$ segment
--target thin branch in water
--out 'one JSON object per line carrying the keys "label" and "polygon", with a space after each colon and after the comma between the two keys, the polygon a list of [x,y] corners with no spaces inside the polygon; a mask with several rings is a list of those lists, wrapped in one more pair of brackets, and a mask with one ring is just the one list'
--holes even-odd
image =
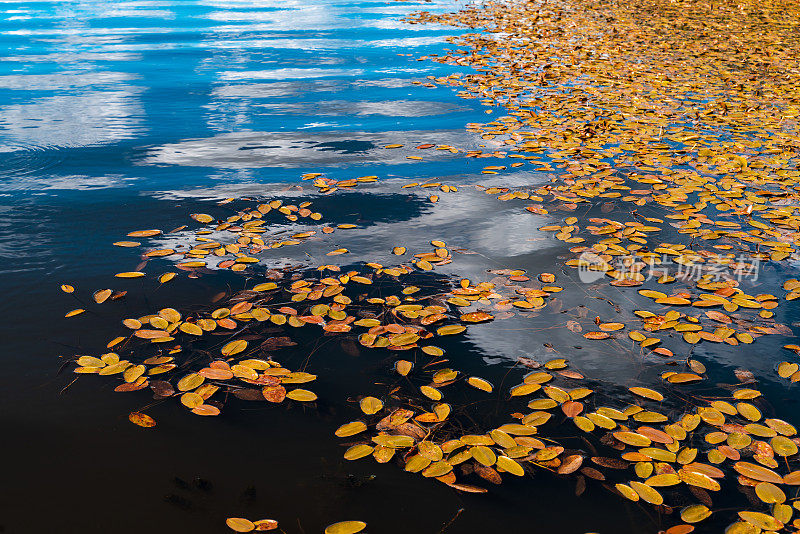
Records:
{"label": "thin branch in water", "polygon": [[77,381],[79,377],[75,377],[70,383],[65,386],[59,391],[59,395],[63,395],[69,387]]}
{"label": "thin branch in water", "polygon": [[441,534],[453,524],[460,515],[464,512],[464,508],[460,508],[449,522],[444,525],[438,532],[437,534]]}

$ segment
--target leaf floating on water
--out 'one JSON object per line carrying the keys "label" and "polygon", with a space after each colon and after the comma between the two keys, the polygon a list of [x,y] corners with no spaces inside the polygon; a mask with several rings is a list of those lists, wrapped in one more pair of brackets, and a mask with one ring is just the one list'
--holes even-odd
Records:
{"label": "leaf floating on water", "polygon": [[664,378],[669,382],[676,384],[680,384],[698,381],[702,380],[702,377],[693,373],[673,373]]}
{"label": "leaf floating on water", "polygon": [[277,520],[269,519],[260,519],[262,520],[257,520],[253,522],[255,526],[255,531],[268,531],[277,529],[279,524]]}
{"label": "leaf floating on water", "polygon": [[196,388],[200,386],[204,381],[204,377],[196,373],[190,373],[179,380],[177,384],[177,389],[180,391],[188,391]]}
{"label": "leaf floating on water", "polygon": [[579,469],[583,463],[583,457],[579,455],[571,455],[566,457],[558,468],[557,472],[560,474],[568,474],[573,473]]}
{"label": "leaf floating on water", "polygon": [[85,309],[80,308],[69,311],[66,315],[65,313],[65,318],[73,317],[82,313],[85,312]]}
{"label": "leaf floating on water", "polygon": [[158,235],[162,233],[162,231],[157,229],[152,229],[148,230],[142,230],[129,232],[126,236],[133,237],[150,237]]}
{"label": "leaf floating on water", "polygon": [[458,334],[465,331],[467,329],[462,325],[447,325],[449,326],[444,326],[437,329],[437,334],[441,336]]}
{"label": "leaf floating on water", "polygon": [[209,223],[214,221],[214,219],[211,215],[200,213],[196,213],[190,215],[191,218],[201,223]]}
{"label": "leaf floating on water", "polygon": [[795,470],[788,474],[783,477],[783,483],[789,485],[800,485],[800,470]]}
{"label": "leaf floating on water", "polygon": [[200,327],[195,324],[183,322],[178,328],[183,332],[192,335],[199,336],[203,335],[203,331]]}
{"label": "leaf floating on water", "polygon": [[262,390],[262,395],[267,401],[275,403],[280,403],[284,401],[287,395],[286,389],[282,386],[265,386]]}
{"label": "leaf floating on water", "polygon": [[779,456],[788,457],[795,455],[798,451],[798,446],[794,441],[784,436],[777,436],[771,439],[770,444],[775,453],[779,455]]}
{"label": "leaf floating on water", "polygon": [[[367,526],[366,522],[350,520],[352,521],[343,521],[332,524],[326,527],[325,534],[355,534],[362,531]],[[391,148],[389,145],[387,148]]]}
{"label": "leaf floating on water", "polygon": [[662,394],[658,392],[648,388],[638,387],[630,387],[629,390],[633,393],[639,396],[652,400],[659,401],[657,402],[663,401],[664,398]]}
{"label": "leaf floating on water", "polygon": [[508,472],[514,475],[519,476],[524,476],[525,472],[522,466],[516,461],[510,458],[501,455],[496,457],[496,466],[503,471]]}
{"label": "leaf floating on water", "polygon": [[620,494],[624,497],[630,500],[635,502],[639,500],[639,495],[634,489],[627,485],[620,483],[616,483],[615,487]]}
{"label": "leaf floating on water", "polygon": [[467,379],[467,383],[476,388],[489,393],[493,392],[493,387],[491,383],[490,383],[484,379],[477,377],[470,377]]}
{"label": "leaf floating on water", "polygon": [[136,337],[144,339],[165,339],[170,338],[169,333],[164,330],[138,329],[134,334]]}
{"label": "leaf floating on water", "polygon": [[316,394],[308,390],[302,389],[294,389],[286,394],[286,398],[300,402],[312,402],[318,399]]}
{"label": "leaf floating on water", "polygon": [[663,496],[655,489],[643,483],[636,481],[631,481],[629,484],[632,489],[638,494],[641,499],[651,504],[660,505],[664,502]]}
{"label": "leaf floating on water", "polygon": [[89,356],[80,356],[76,361],[77,364],[84,367],[102,367],[106,365],[106,362],[101,359],[95,357]]}
{"label": "leaf floating on water", "polygon": [[132,272],[122,272],[115,274],[115,277],[120,278],[134,278],[143,277],[146,275],[145,274],[141,272],[134,271]]}
{"label": "leaf floating on water", "polygon": [[247,347],[248,343],[244,340],[235,340],[228,343],[222,347],[221,352],[224,356],[232,356],[240,353],[244,351]]}
{"label": "leaf floating on water", "polygon": [[180,400],[182,404],[190,409],[194,409],[204,403],[204,399],[198,394],[193,392],[187,392],[182,395]]}
{"label": "leaf floating on water", "polygon": [[61,290],[66,293],[73,293],[74,291],[74,287],[70,285],[66,284],[62,284],[60,287]]}
{"label": "leaf floating on water", "polygon": [[754,526],[760,529],[771,531],[774,531],[782,529],[784,525],[774,517],[763,513],[750,511],[741,511],[737,513],[741,519]]}
{"label": "leaf floating on water", "polygon": [[431,356],[441,356],[445,353],[444,352],[441,348],[433,346],[423,346],[421,349],[423,352]]}
{"label": "leaf floating on water", "polygon": [[266,283],[257,284],[257,285],[253,287],[253,291],[262,292],[271,291],[275,289],[278,287],[276,283],[272,282],[268,282]]}
{"label": "leaf floating on water", "polygon": [[256,526],[253,522],[245,518],[232,517],[226,519],[226,524],[228,527],[236,532],[245,533],[255,530]]}
{"label": "leaf floating on water", "polygon": [[144,428],[148,428],[156,426],[156,421],[150,416],[140,412],[133,412],[129,414],[129,420],[133,423]]}
{"label": "leaf floating on water", "polygon": [[760,482],[755,487],[755,493],[761,501],[767,504],[783,503],[786,499],[786,496],[780,488],[769,482]]}
{"label": "leaf floating on water", "polygon": [[603,332],[599,332],[591,331],[593,332],[588,332],[583,335],[584,338],[594,340],[600,340],[607,339],[611,337],[609,333]]}
{"label": "leaf floating on water", "polygon": [[380,411],[383,407],[383,402],[379,399],[370,396],[363,398],[360,402],[360,407],[363,412],[368,415],[372,415]]}
{"label": "leaf floating on water", "polygon": [[783,482],[783,478],[773,471],[765,467],[748,462],[741,461],[734,464],[734,468],[738,473],[754,480],[779,484]]}
{"label": "leaf floating on water", "polygon": [[427,397],[432,400],[437,401],[442,400],[442,393],[438,389],[428,386],[424,385],[420,387],[420,391]]}
{"label": "leaf floating on water", "polygon": [[687,523],[697,523],[709,517],[712,513],[710,509],[703,505],[694,505],[683,508],[680,514],[682,520]]}
{"label": "leaf floating on water", "polygon": [[413,363],[409,361],[405,360],[400,360],[395,363],[395,368],[399,375],[405,376],[409,374],[413,367]]}
{"label": "leaf floating on water", "polygon": [[207,404],[202,404],[195,407],[191,410],[194,414],[204,416],[215,416],[220,414],[220,410],[215,406]]}
{"label": "leaf floating on water", "polygon": [[628,431],[620,431],[613,434],[615,438],[623,443],[633,446],[640,447],[646,447],[651,444],[651,440],[645,436],[634,432]]}
{"label": "leaf floating on water", "polygon": [[470,451],[474,459],[483,465],[488,467],[494,465],[497,459],[497,457],[493,451],[488,447],[480,445],[471,447]]}
{"label": "leaf floating on water", "polygon": [[93,295],[93,298],[96,303],[100,304],[104,303],[112,294],[114,292],[110,289],[97,290]]}
{"label": "leaf floating on water", "polygon": [[363,458],[372,454],[374,450],[374,447],[364,444],[358,444],[350,447],[344,454],[344,458],[347,460],[352,461]]}
{"label": "leaf floating on water", "polygon": [[449,462],[441,461],[431,462],[430,459],[422,458],[423,463],[427,463],[430,465],[422,470],[422,476],[429,478],[439,478],[452,473],[453,467]]}
{"label": "leaf floating on water", "polygon": [[637,292],[641,295],[649,298],[658,299],[667,298],[666,294],[658,291],[648,290],[642,289]]}
{"label": "leaf floating on water", "polygon": [[460,319],[465,322],[474,323],[485,322],[494,319],[494,316],[486,312],[472,312],[465,314],[461,315]]}
{"label": "leaf floating on water", "polygon": [[486,489],[481,487],[468,484],[458,483],[451,483],[447,485],[459,491],[462,491],[466,493],[486,493],[487,491]]}

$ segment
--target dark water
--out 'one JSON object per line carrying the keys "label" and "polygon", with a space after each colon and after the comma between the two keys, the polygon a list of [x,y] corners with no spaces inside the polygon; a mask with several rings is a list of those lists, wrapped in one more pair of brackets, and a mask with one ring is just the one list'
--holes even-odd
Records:
{"label": "dark water", "polygon": [[[161,308],[206,304],[221,288],[242,286],[242,277],[214,272],[196,281],[183,276],[160,288],[151,280],[118,280],[112,273],[134,269],[140,252],[110,246],[134,228],[173,228],[187,222],[187,214],[215,210],[218,199],[247,196],[312,201],[328,223],[356,222],[360,228],[299,249],[269,253],[267,261],[321,263],[325,251],[342,245],[354,252],[346,262],[371,261],[390,263],[394,244],[422,250],[434,238],[471,251],[436,273],[443,277],[485,279],[487,268],[516,268],[557,273],[565,289],[562,310],[586,304],[589,316],[631,321],[630,307],[620,312],[560,268],[563,245],[535,229],[550,222],[464,185],[531,185],[551,178],[524,166],[496,177],[481,175],[481,168],[508,160],[470,159],[445,151],[426,151],[422,163],[406,159],[410,150],[382,150],[384,144],[439,143],[471,150],[486,142],[467,133],[464,124],[487,119],[479,100],[461,100],[450,87],[423,87],[427,76],[446,76],[455,70],[416,57],[444,51],[453,29],[402,24],[399,18],[415,10],[457,9],[452,3],[202,1],[117,1],[3,2],[0,72],[0,304],[3,316],[0,403],[3,469],[0,478],[0,533],[226,532],[225,517],[277,518],[285,532],[313,533],[340,519],[368,521],[370,533],[437,533],[463,508],[446,533],[655,532],[660,526],[652,511],[621,500],[595,485],[576,498],[573,479],[539,475],[533,479],[513,480],[483,496],[462,495],[439,483],[369,460],[346,462],[334,429],[358,414],[347,398],[384,391],[375,383],[392,381],[387,355],[343,350],[338,338],[307,338],[281,358],[287,364],[312,356],[310,369],[321,377],[313,388],[323,400],[314,408],[231,404],[219,418],[196,418],[174,402],[148,409],[160,425],[147,431],[128,423],[127,414],[150,403],[148,393],[114,394],[114,382],[90,377],[71,384],[71,372],[57,373],[65,357],[98,353],[119,330],[118,318],[142,315]],[[559,327],[567,318],[549,314],[529,320],[517,319],[476,327],[465,338],[442,343],[454,365],[506,387],[518,383],[521,372],[509,376],[509,365],[518,357],[566,357],[598,387],[612,395],[628,386],[655,384],[663,367],[655,358],[585,342]],[[771,378],[784,339],[759,339],[756,354],[699,347],[695,354],[719,381],[733,382],[731,370],[741,365]],[[71,321],[62,316],[78,304],[58,288],[70,282],[85,296],[104,286],[129,291],[128,298]],[[321,171],[337,179],[377,174],[379,182],[321,197],[300,175]],[[427,180],[461,185],[463,190],[432,205],[423,190],[400,189],[405,182]],[[761,385],[772,392],[772,414],[790,419],[796,409],[788,389],[769,378]],[[495,397],[484,405],[487,420],[512,412]],[[765,272],[762,283],[769,289],[785,273]]]}

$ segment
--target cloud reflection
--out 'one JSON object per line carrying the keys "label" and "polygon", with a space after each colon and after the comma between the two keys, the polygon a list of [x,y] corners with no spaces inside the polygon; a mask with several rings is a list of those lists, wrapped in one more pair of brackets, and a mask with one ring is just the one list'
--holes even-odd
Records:
{"label": "cloud reflection", "polygon": [[[405,157],[410,153],[405,150],[387,150],[382,148],[385,144],[428,143],[469,145],[475,142],[462,130],[419,130],[415,131],[361,132],[357,131],[339,132],[257,132],[249,131],[220,134],[210,138],[187,140],[151,148],[138,163],[148,165],[172,165],[226,168],[300,167],[378,163],[385,164],[412,163]],[[425,154],[426,161],[454,157],[450,152],[430,150]]]}

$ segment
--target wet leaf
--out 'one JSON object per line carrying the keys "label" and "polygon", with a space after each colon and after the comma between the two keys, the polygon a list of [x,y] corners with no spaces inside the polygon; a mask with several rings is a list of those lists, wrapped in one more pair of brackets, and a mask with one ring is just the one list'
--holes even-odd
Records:
{"label": "wet leaf", "polygon": [[232,517],[225,520],[228,527],[236,532],[244,533],[253,531],[256,527],[253,522],[245,518]]}
{"label": "wet leaf", "polygon": [[491,393],[493,389],[493,385],[484,379],[477,377],[470,377],[466,380],[471,386],[489,393]]}
{"label": "wet leaf", "polygon": [[286,398],[297,401],[302,402],[312,402],[318,399],[316,394],[308,390],[302,389],[295,389],[286,393]]}
{"label": "wet leaf", "polygon": [[121,272],[116,274],[115,273],[115,277],[120,278],[135,278],[144,277],[145,275],[144,273],[140,272]]}
{"label": "wet leaf", "polygon": [[207,404],[202,404],[191,409],[193,414],[204,416],[215,416],[220,414],[220,410],[215,406]]}
{"label": "wet leaf", "polygon": [[413,363],[409,361],[405,360],[398,360],[395,365],[396,370],[400,375],[405,376],[409,374],[413,367]]}
{"label": "wet leaf", "polygon": [[741,511],[737,513],[741,519],[758,528],[771,531],[778,530],[783,528],[783,524],[773,517],[764,513],[748,511]]}
{"label": "wet leaf", "polygon": [[465,322],[474,323],[484,322],[492,320],[495,317],[490,314],[485,312],[473,312],[461,315],[460,319]]}
{"label": "wet leaf", "polygon": [[361,521],[354,521],[343,521],[329,525],[325,530],[325,534],[354,534],[361,531],[366,527],[366,523]]}
{"label": "wet leaf", "polygon": [[680,513],[681,519],[687,523],[696,523],[708,518],[711,514],[711,510],[707,507],[703,505],[692,505],[682,509]]}
{"label": "wet leaf", "polygon": [[648,399],[653,400],[660,402],[664,399],[663,395],[660,393],[651,389],[642,387],[632,387],[628,389],[633,393],[637,395]]}
{"label": "wet leaf", "polygon": [[278,528],[278,521],[271,519],[260,519],[262,520],[257,520],[253,522],[255,526],[255,531],[265,531],[274,530]]}
{"label": "wet leaf", "polygon": [[93,297],[94,301],[99,304],[103,303],[112,295],[113,291],[110,289],[97,290],[99,291],[94,292]]}
{"label": "wet leaf", "polygon": [[786,500],[786,496],[780,488],[768,482],[760,482],[755,487],[756,494],[760,500],[767,504],[782,503]]}
{"label": "wet leaf", "polygon": [[344,453],[344,459],[352,461],[363,458],[372,454],[374,450],[374,447],[364,444],[358,444],[352,446]]}
{"label": "wet leaf", "polygon": [[741,474],[754,480],[779,484],[783,482],[783,478],[773,471],[762,466],[747,462],[741,461],[734,464],[734,469]]}
{"label": "wet leaf", "polygon": [[655,505],[663,504],[663,496],[658,491],[643,483],[636,481],[631,481],[629,484],[632,489],[637,493],[642,500]]}
{"label": "wet leaf", "polygon": [[239,339],[241,340],[235,340],[228,343],[222,347],[221,352],[224,356],[230,356],[241,353],[246,349],[248,344],[247,341]]}
{"label": "wet leaf", "polygon": [[360,407],[363,412],[368,415],[372,415],[380,411],[383,407],[383,403],[381,400],[374,397],[364,397],[360,402]]}
{"label": "wet leaf", "polygon": [[139,426],[143,427],[148,428],[156,426],[156,421],[150,416],[140,412],[133,412],[129,414],[129,420],[133,423]]}

